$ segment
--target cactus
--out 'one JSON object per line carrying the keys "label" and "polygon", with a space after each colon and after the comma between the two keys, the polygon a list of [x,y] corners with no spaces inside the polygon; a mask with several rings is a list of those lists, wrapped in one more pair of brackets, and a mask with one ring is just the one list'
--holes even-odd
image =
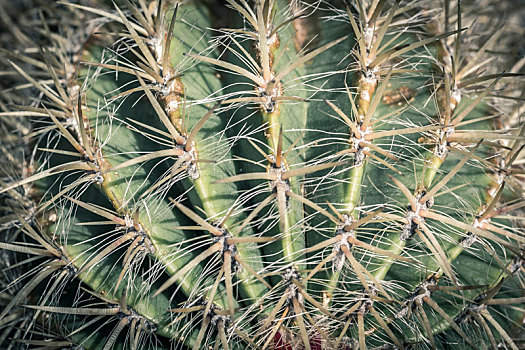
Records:
{"label": "cactus", "polygon": [[516,337],[524,318],[523,143],[525,131],[520,108],[523,101],[522,61],[515,61],[504,42],[518,33],[507,23],[488,18],[486,9],[501,10],[503,4],[420,1],[347,1],[227,0],[225,5],[212,1],[119,1],[114,3],[58,3],[21,12],[19,24],[2,14],[10,34],[2,41],[3,70],[7,78],[1,101],[2,143],[1,218],[3,267],[0,321],[0,343],[4,348],[163,349],[402,349],[417,348],[456,349],[520,348]]}

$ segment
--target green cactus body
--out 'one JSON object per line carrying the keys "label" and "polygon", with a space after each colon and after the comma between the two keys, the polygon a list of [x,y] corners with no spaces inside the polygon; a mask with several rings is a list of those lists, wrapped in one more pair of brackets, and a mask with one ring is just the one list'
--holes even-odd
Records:
{"label": "green cactus body", "polygon": [[[157,348],[220,349],[320,349],[519,348],[511,334],[523,321],[523,287],[522,170],[523,126],[517,113],[494,96],[497,88],[514,97],[514,90],[497,85],[509,77],[521,82],[518,72],[483,71],[487,53],[495,43],[496,33],[473,55],[467,55],[461,9],[446,2],[443,9],[429,2],[381,1],[333,2],[270,0],[255,2],[228,0],[228,7],[211,1],[131,3],[126,0],[113,7],[57,4],[57,8],[104,21],[83,40],[76,52],[80,65],[63,55],[64,48],[45,23],[42,30],[49,43],[37,58],[2,51],[13,70],[39,94],[39,106],[15,106],[1,115],[30,116],[33,131],[26,147],[36,170],[17,181],[2,181],[0,190],[6,215],[1,249],[23,270],[20,278],[6,279],[0,325],[16,344],[93,349]],[[22,63],[39,72],[36,79],[22,69]],[[23,328],[12,326],[21,314]],[[19,200],[25,192],[31,204]]]}

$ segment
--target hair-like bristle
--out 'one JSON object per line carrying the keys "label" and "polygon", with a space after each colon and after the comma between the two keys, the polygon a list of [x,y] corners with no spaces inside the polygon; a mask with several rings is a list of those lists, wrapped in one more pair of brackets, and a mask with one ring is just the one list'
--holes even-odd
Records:
{"label": "hair-like bristle", "polygon": [[521,348],[520,333],[524,317],[524,171],[525,125],[523,121],[524,61],[519,44],[524,25],[515,18],[525,10],[514,1],[310,0],[147,1],[143,0],[56,2],[0,0],[0,270],[0,348],[167,349],[450,349]]}

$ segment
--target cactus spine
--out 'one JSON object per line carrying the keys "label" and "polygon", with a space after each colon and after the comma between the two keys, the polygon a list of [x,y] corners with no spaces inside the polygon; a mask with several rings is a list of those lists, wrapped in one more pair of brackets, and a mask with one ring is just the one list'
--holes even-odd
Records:
{"label": "cactus spine", "polygon": [[506,69],[494,63],[499,39],[511,29],[492,23],[476,4],[426,1],[348,1],[226,0],[227,6],[211,1],[122,1],[112,5],[57,3],[39,13],[37,34],[26,35],[24,25],[12,26],[11,35],[26,44],[27,49],[1,50],[12,85],[3,91],[0,116],[6,131],[27,134],[22,140],[9,139],[9,144],[22,150],[15,158],[3,148],[5,170],[0,185],[4,261],[0,345],[11,348],[31,346],[96,349],[145,348],[302,349],[519,348],[513,337],[523,320],[523,179],[522,62],[502,61]]}

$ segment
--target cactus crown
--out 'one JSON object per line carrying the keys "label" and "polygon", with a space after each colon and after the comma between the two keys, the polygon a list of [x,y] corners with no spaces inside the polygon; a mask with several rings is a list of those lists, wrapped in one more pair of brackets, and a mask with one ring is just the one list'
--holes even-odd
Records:
{"label": "cactus crown", "polygon": [[4,263],[0,344],[93,349],[132,348],[298,349],[519,348],[512,336],[523,320],[523,198],[523,143],[525,128],[521,118],[522,64],[502,59],[495,65],[494,53],[511,30],[487,17],[480,5],[446,1],[347,1],[227,0],[225,6],[211,1],[120,1],[111,6],[62,3],[41,10],[30,36],[22,23],[11,27],[12,34],[26,44],[26,50],[2,50],[7,71],[14,77],[2,94],[2,126],[26,136],[9,141],[22,155],[3,150],[3,179],[0,185]]}

